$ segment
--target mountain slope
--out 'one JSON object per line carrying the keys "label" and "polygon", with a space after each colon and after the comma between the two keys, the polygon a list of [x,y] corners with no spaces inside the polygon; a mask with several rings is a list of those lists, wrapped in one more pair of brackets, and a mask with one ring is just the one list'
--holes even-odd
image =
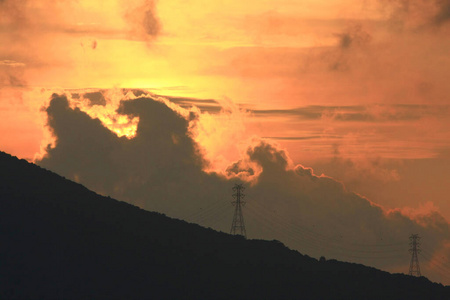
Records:
{"label": "mountain slope", "polygon": [[169,218],[163,215],[146,211],[120,201],[98,195],[82,186],[32,164],[0,152],[0,299],[228,299],[232,298],[243,299],[450,299],[450,288],[430,282],[425,278],[416,278],[398,274],[394,275],[368,267],[335,261],[320,262],[284,247],[281,243],[274,241],[247,240]]}

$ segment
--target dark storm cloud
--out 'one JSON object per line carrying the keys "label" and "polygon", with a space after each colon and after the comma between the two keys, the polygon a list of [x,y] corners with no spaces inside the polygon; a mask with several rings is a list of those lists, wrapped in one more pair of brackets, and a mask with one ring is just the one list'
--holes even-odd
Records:
{"label": "dark storm cloud", "polygon": [[[287,169],[288,159],[285,153],[271,145],[261,142],[248,151],[249,160],[261,166],[262,171],[259,177],[258,184],[247,189],[250,196],[246,198],[250,206],[252,201],[258,203],[254,205],[267,208],[267,211],[277,211],[280,217],[307,230],[321,229],[326,236],[340,237],[339,245],[332,246],[328,249],[314,249],[326,255],[336,256],[341,255],[345,260],[345,256],[357,255],[358,250],[349,248],[347,253],[343,253],[338,249],[348,243],[358,241],[364,244],[367,237],[362,233],[366,230],[373,240],[393,243],[404,240],[410,230],[421,232],[426,235],[430,244],[437,247],[440,240],[447,237],[449,233],[448,222],[442,220],[442,216],[433,216],[434,213],[424,214],[422,217],[432,222],[425,229],[398,211],[388,214],[380,207],[358,195],[346,190],[344,186],[331,178],[315,175],[312,169],[299,165],[293,169]],[[320,234],[310,238],[312,243],[317,243],[320,238]],[[302,248],[301,241],[291,241],[297,248]],[[261,209],[258,213],[263,213]]]}
{"label": "dark storm cloud", "polygon": [[60,173],[78,181],[80,177],[90,186],[95,187],[96,190],[106,191],[112,189],[114,182],[114,177],[118,172],[118,166],[110,163],[110,159],[116,149],[120,148],[125,139],[116,138],[113,133],[104,127],[98,119],[91,119],[89,116],[77,109],[72,110],[66,97],[54,94],[46,111],[48,116],[48,125],[56,139],[58,147],[54,148],[48,146],[47,151],[47,157],[44,157],[40,163],[42,166]]}
{"label": "dark storm cloud", "polygon": [[[241,159],[230,165],[227,171],[229,178],[213,173],[206,173],[201,170],[207,165],[189,131],[191,123],[199,120],[195,118],[187,119],[179,115],[164,104],[149,97],[142,97],[122,102],[117,112],[126,116],[140,118],[136,135],[133,139],[120,138],[104,127],[98,119],[92,119],[85,113],[76,108],[70,108],[67,97],[54,94],[47,109],[48,125],[56,138],[55,145],[47,147],[47,154],[38,164],[71,179],[79,182],[96,191],[140,206],[146,209],[159,211],[179,218],[191,220],[191,216],[202,216],[196,222],[228,232],[232,215],[231,188],[238,178],[253,178],[253,184],[246,184],[247,204],[245,208],[247,231],[251,238],[279,239],[301,252],[318,257],[322,255],[346,260],[357,261],[384,268],[405,263],[396,259],[377,260],[377,250],[369,256],[351,243],[369,244],[380,243],[397,244],[406,240],[413,231],[427,237],[427,245],[432,249],[449,237],[448,223],[436,212],[426,212],[416,217],[421,223],[408,217],[400,210],[388,212],[363,197],[346,190],[340,182],[328,177],[315,175],[312,169],[299,165],[293,168],[286,152],[268,142],[255,139]],[[325,237],[339,237],[331,246]],[[220,206],[219,212],[213,210]]]}
{"label": "dark storm cloud", "polygon": [[56,138],[56,147],[48,147],[46,156],[38,163],[41,165],[79,182],[99,192],[119,198],[141,206],[147,209],[159,210],[165,212],[172,209],[174,200],[179,205],[175,210],[179,214],[186,205],[183,201],[184,188],[192,189],[203,180],[207,182],[210,177],[201,172],[204,162],[197,153],[196,146],[188,134],[188,121],[175,113],[162,103],[144,98],[123,102],[119,109],[120,113],[139,118],[136,137],[130,140],[124,137],[120,138],[104,127],[98,119],[92,119],[85,113],[77,109],[71,109],[65,96],[54,95],[47,110],[48,124]]}

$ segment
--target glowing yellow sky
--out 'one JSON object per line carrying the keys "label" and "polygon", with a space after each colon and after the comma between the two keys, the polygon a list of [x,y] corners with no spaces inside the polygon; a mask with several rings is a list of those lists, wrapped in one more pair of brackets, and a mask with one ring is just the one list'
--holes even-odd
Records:
{"label": "glowing yellow sky", "polygon": [[[20,16],[10,16],[2,39],[11,43],[10,56],[19,53],[25,65],[28,83],[36,86],[74,88],[96,87],[107,88],[114,86],[143,88],[148,87],[155,88],[179,86],[186,86],[201,96],[216,97],[239,95],[235,90],[238,81],[223,73],[235,72],[236,67],[228,64],[230,59],[239,58],[239,48],[280,47],[300,48],[331,45],[337,41],[334,35],[346,22],[343,18],[355,18],[360,11],[357,2],[304,1],[300,3],[291,1],[252,1],[248,2],[230,1],[163,1],[158,3],[156,12],[162,28],[157,37],[144,36],[137,24],[130,23],[123,15],[132,14],[138,24],[141,16],[133,8],[133,1],[128,4],[122,1],[78,1],[45,5],[46,1],[34,1],[25,5],[16,4],[18,10],[23,10]],[[24,38],[21,42],[13,35],[17,30]],[[232,53],[229,49],[236,49],[237,53]],[[225,66],[230,70],[218,70]],[[138,8],[141,1],[135,1]],[[97,47],[92,47],[94,40]]]}

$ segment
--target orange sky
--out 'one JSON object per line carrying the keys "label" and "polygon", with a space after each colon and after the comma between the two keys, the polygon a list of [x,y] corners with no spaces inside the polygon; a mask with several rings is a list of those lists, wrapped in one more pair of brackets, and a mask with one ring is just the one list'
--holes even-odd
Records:
{"label": "orange sky", "polygon": [[[294,161],[311,163],[336,156],[370,168],[366,160],[447,158],[450,139],[448,111],[448,95],[450,87],[447,83],[450,61],[447,54],[450,47],[447,24],[434,22],[439,9],[436,4],[417,1],[407,7],[399,1],[223,1],[141,1],[7,1],[2,5],[0,63],[2,85],[1,94],[1,143],[3,150],[32,159],[46,138],[45,119],[38,111],[48,101],[48,97],[54,89],[117,88],[147,88],[157,94],[229,101],[250,110],[280,110],[273,113],[245,114],[245,132],[239,129],[242,139],[254,135],[277,138],[279,143],[288,149]],[[301,111],[291,111],[318,105],[313,118]],[[211,149],[215,156],[218,152],[237,153],[219,149],[213,142],[215,149]],[[158,25],[153,28],[148,16]],[[450,217],[450,208],[442,207],[446,211]]]}
{"label": "orange sky", "polygon": [[145,1],[141,0],[0,1],[0,150],[32,160],[51,139],[41,107],[47,107],[52,92],[79,92],[102,90],[110,104],[95,111],[76,99],[71,104],[85,110],[117,132],[123,131],[131,136],[138,120],[123,119],[115,129],[111,126],[123,88],[144,89],[154,94],[197,99],[213,99],[226,110],[219,113],[204,109],[196,139],[206,150],[206,156],[218,170],[238,159],[253,136],[272,138],[287,150],[293,162],[313,167],[316,173],[323,173],[341,180],[349,188],[388,208],[411,207],[415,209],[438,210],[449,220],[450,138],[450,86],[447,81],[450,76],[450,16],[447,1],[353,0],[281,0],[215,1],[197,0]]}

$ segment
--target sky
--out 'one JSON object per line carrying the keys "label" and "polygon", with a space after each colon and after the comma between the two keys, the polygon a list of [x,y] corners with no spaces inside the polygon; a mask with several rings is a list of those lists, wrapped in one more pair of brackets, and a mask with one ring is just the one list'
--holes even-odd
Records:
{"label": "sky", "polygon": [[237,182],[244,182],[246,198],[244,212],[249,238],[276,239],[305,254],[362,263],[393,272],[408,272],[410,258],[408,240],[410,234],[420,233],[423,250],[419,258],[423,274],[436,281],[450,284],[450,183],[450,85],[446,82],[450,75],[450,1],[446,0],[277,0],[172,1],[132,0],[93,1],[75,0],[0,0],[0,150],[34,162],[98,192],[152,210],[228,232],[233,214],[231,187]]}

